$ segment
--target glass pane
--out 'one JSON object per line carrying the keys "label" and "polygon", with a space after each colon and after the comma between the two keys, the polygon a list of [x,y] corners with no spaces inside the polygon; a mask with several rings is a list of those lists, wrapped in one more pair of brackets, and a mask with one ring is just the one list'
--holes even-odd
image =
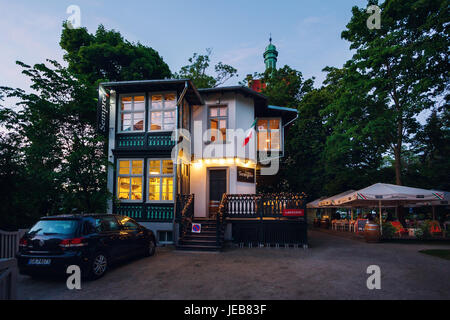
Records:
{"label": "glass pane", "polygon": [[121,131],[131,131],[131,120],[124,120],[121,125]]}
{"label": "glass pane", "polygon": [[136,131],[140,131],[144,130],[144,113],[135,113],[134,115],[133,130]]}
{"label": "glass pane", "polygon": [[222,138],[222,142],[225,142],[226,140],[226,128],[221,128],[220,130]]}
{"label": "glass pane", "polygon": [[119,174],[129,174],[130,172],[130,164],[128,160],[122,160],[120,161],[119,162]]}
{"label": "glass pane", "polygon": [[132,178],[131,191],[131,199],[134,200],[142,200],[142,178]]}
{"label": "glass pane", "polygon": [[151,109],[161,109],[162,107],[162,95],[153,95],[152,98],[151,105]]}
{"label": "glass pane", "polygon": [[258,120],[257,123],[257,129],[260,130],[267,130],[268,128],[268,121],[266,120]]}
{"label": "glass pane", "polygon": [[133,160],[132,163],[132,174],[143,174],[143,160]]}
{"label": "glass pane", "polygon": [[162,128],[162,113],[160,112],[152,112],[151,115],[151,130],[161,130]]}
{"label": "glass pane", "polygon": [[173,174],[173,164],[172,160],[163,160],[163,174]]}
{"label": "glass pane", "polygon": [[145,97],[143,96],[135,96],[134,99],[134,110],[137,111],[145,110]]}
{"label": "glass pane", "polygon": [[127,111],[131,111],[132,109],[132,97],[122,97],[121,100],[121,110]]}
{"label": "glass pane", "polygon": [[211,119],[210,122],[210,128],[213,129],[218,129],[218,120],[214,119]]}
{"label": "glass pane", "polygon": [[160,178],[150,178],[149,181],[149,200],[160,200]]}
{"label": "glass pane", "polygon": [[264,131],[258,131],[258,150],[268,150],[269,146],[270,139],[268,137],[267,131],[263,130]]}
{"label": "glass pane", "polygon": [[149,174],[152,175],[156,175],[160,174],[160,161],[158,160],[151,160],[149,164]]}
{"label": "glass pane", "polygon": [[279,150],[280,148],[280,130],[271,130],[270,135],[271,144],[270,149],[273,150]]}
{"label": "glass pane", "polygon": [[175,127],[175,111],[171,111],[167,112],[164,112],[164,130],[173,130]]}
{"label": "glass pane", "polygon": [[129,113],[123,113],[122,112],[121,117],[122,122],[127,120],[130,121],[131,121],[131,115],[133,114]]}
{"label": "glass pane", "polygon": [[162,200],[173,200],[173,178],[163,178],[162,185]]}
{"label": "glass pane", "polygon": [[218,108],[210,108],[210,116],[213,117],[217,117],[218,115]]}
{"label": "glass pane", "polygon": [[222,107],[221,106],[219,115],[222,117],[226,117],[227,115],[227,107]]}
{"label": "glass pane", "polygon": [[130,178],[126,177],[118,177],[118,193],[119,199],[129,199],[130,182]]}
{"label": "glass pane", "polygon": [[224,129],[226,129],[226,125],[227,121],[225,120],[219,120],[219,128]]}
{"label": "glass pane", "polygon": [[169,109],[174,108],[176,107],[175,94],[170,93],[172,94],[167,94],[164,96],[165,102],[164,100],[165,109]]}
{"label": "glass pane", "polygon": [[270,128],[271,130],[274,129],[280,129],[280,121],[278,119],[274,119],[269,121]]}

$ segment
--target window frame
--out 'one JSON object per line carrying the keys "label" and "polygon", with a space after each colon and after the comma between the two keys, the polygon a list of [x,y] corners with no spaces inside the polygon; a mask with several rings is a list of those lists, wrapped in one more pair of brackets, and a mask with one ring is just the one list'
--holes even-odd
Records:
{"label": "window frame", "polygon": [[[117,161],[116,167],[117,173],[115,178],[116,180],[116,198],[121,202],[134,203],[138,203],[143,202],[143,198],[145,189],[145,159],[143,158],[118,158]],[[142,184],[141,189],[142,187],[141,199],[139,200],[140,199],[135,200],[131,199],[131,179],[130,182],[129,195],[130,199],[120,199],[119,196],[120,192],[119,179],[120,176],[125,177],[129,177],[130,179],[134,177],[138,177],[142,178]],[[130,173],[126,175],[122,174],[120,174],[120,161],[129,161],[130,167],[131,169],[132,167],[132,161],[142,161],[142,174],[132,174],[130,168]]]}
{"label": "window frame", "polygon": [[[229,105],[226,103],[222,104],[215,104],[207,105],[207,130],[211,130],[211,119],[215,119],[222,120],[225,118],[226,124],[226,135],[225,140],[221,143],[216,142],[218,141],[212,141],[211,138],[211,131],[210,133],[208,139],[208,143],[210,144],[214,143],[219,144],[227,144],[228,140],[228,136],[227,131],[229,128]],[[220,116],[212,117],[210,116],[210,112],[211,108],[220,108],[225,106],[226,110],[226,116]],[[217,130],[220,131],[220,129]]]}
{"label": "window frame", "polygon": [[[172,158],[148,158],[146,163],[147,167],[146,171],[146,197],[145,199],[146,203],[174,203],[175,195],[175,181],[176,167],[175,163],[172,163],[172,174],[162,174],[163,165],[163,161],[168,160],[172,161]],[[162,178],[172,178],[172,200],[162,200]],[[161,180],[159,181],[160,199],[158,200],[149,200],[150,184],[150,178],[159,178]],[[160,173],[156,175],[150,175],[150,161],[159,161],[160,165]]]}
{"label": "window frame", "polygon": [[[256,148],[257,152],[279,152],[281,156],[283,153],[284,155],[284,129],[281,117],[259,117],[261,118],[256,118],[257,121],[255,126],[257,139]],[[268,122],[268,127],[267,132],[270,133],[271,129],[269,128],[270,120],[278,120],[279,122],[279,126],[280,148],[278,149],[272,149],[272,148],[265,150],[260,150],[259,145],[259,136],[258,121],[261,120],[267,120]],[[272,143],[271,141],[271,145],[272,147]]]}
{"label": "window frame", "polygon": [[[178,107],[177,105],[178,101],[178,93],[175,91],[158,91],[156,92],[147,92],[147,97],[146,102],[148,107],[147,108],[147,113],[146,118],[148,122],[147,131],[148,132],[172,132],[177,129],[178,125],[177,124],[177,117],[178,111],[177,113]],[[164,126],[164,112],[167,111],[175,111],[174,128],[171,130],[167,130],[163,129],[159,130],[152,130],[151,127],[152,122],[151,121],[151,115],[153,111],[157,111],[155,112],[161,111],[162,126]],[[166,109],[164,107],[165,100],[163,96],[167,94],[175,94],[175,106],[174,108]],[[163,108],[153,110],[152,107],[152,96],[155,95],[162,95],[163,97]]]}
{"label": "window frame", "polygon": [[[118,97],[118,101],[117,105],[118,111],[118,128],[117,133],[124,134],[145,133],[146,129],[146,121],[147,115],[146,117],[147,107],[147,94],[144,92],[136,92],[138,93],[133,93],[119,94]],[[144,96],[144,109],[142,112],[144,113],[143,122],[143,129],[141,130],[137,130],[123,131],[122,128],[122,114],[132,114],[132,122],[134,119],[134,98],[132,104],[132,109],[131,111],[127,111],[121,110],[122,100],[123,97],[134,97],[136,96]],[[132,126],[133,128],[133,123]]]}

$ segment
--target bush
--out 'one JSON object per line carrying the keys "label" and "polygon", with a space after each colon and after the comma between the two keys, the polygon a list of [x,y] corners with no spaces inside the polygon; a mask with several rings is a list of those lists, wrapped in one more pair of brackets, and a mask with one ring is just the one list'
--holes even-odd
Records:
{"label": "bush", "polygon": [[430,227],[430,222],[431,221],[427,220],[425,222],[416,229],[415,234],[416,238],[422,240],[429,239],[431,238]]}
{"label": "bush", "polygon": [[396,231],[395,227],[389,222],[384,222],[382,226],[382,233],[383,231],[382,238],[385,239],[389,239],[393,238],[394,235]]}

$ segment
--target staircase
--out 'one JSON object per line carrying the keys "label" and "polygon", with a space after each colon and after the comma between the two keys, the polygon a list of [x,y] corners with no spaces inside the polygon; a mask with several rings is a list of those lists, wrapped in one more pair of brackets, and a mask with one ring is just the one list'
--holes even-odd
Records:
{"label": "staircase", "polygon": [[217,235],[217,223],[216,219],[198,218],[194,218],[191,223],[197,223],[201,224],[201,233],[192,233],[191,228],[181,237],[177,246],[177,250],[194,251],[219,251],[223,248],[224,238],[224,232],[221,227]]}

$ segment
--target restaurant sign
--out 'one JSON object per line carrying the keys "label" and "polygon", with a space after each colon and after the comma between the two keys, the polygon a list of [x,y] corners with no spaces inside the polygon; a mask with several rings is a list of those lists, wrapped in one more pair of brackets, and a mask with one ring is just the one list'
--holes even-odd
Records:
{"label": "restaurant sign", "polygon": [[283,209],[282,211],[282,215],[286,217],[303,217],[304,215],[304,209]]}
{"label": "restaurant sign", "polygon": [[237,170],[237,181],[240,182],[251,183],[255,183],[255,169],[243,167],[239,167],[238,165]]}
{"label": "restaurant sign", "polygon": [[98,98],[97,115],[97,128],[98,132],[106,136],[107,135],[108,127],[109,110],[110,104],[110,96],[102,86],[99,86],[98,94],[99,94]]}

